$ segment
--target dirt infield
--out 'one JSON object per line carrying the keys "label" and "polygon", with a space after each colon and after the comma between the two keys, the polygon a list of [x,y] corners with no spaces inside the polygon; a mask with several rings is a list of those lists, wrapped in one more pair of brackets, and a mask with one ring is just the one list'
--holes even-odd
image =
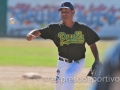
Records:
{"label": "dirt infield", "polygon": [[[55,82],[52,82],[52,79],[51,81],[50,78],[54,78],[55,78],[55,76],[56,68],[52,67],[18,67],[14,66],[16,67],[12,66],[1,66],[0,69],[0,87],[12,87],[10,88],[15,87],[17,88],[22,87],[40,87],[41,85],[45,85],[43,86],[54,88]],[[46,78],[49,78],[49,79],[49,80],[39,79],[26,79],[22,77],[24,75],[22,74],[28,73],[30,72],[33,72],[41,74],[39,75]],[[89,68],[84,68],[81,73],[79,73],[77,77],[85,77],[87,74],[89,70]],[[87,84],[88,85],[90,84],[87,82],[84,83],[86,88]],[[75,84],[77,85],[75,86],[79,88],[79,85]],[[82,85],[84,84],[82,83],[81,83]],[[41,88],[40,90],[42,90]]]}

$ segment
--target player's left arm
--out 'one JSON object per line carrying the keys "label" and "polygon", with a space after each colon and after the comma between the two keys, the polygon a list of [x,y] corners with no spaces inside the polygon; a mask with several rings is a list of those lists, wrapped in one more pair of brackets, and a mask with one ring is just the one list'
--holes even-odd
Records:
{"label": "player's left arm", "polygon": [[94,63],[93,63],[92,67],[87,75],[88,76],[93,77],[97,77],[93,79],[95,79],[100,76],[101,72],[102,63],[100,62],[99,57],[98,51],[97,47],[95,43],[89,45],[93,54],[93,55],[95,59]]}
{"label": "player's left arm", "polygon": [[89,45],[93,55],[95,59],[95,63],[96,61],[99,62],[99,55],[97,47],[95,43],[94,43],[90,45]]}

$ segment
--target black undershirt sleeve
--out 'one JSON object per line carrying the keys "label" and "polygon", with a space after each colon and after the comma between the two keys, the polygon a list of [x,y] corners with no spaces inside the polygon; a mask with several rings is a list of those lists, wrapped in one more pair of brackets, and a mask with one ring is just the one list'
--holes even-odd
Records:
{"label": "black undershirt sleeve", "polygon": [[86,30],[85,39],[88,45],[90,45],[98,41],[99,40],[100,40],[99,36],[90,28],[86,26],[85,29]]}
{"label": "black undershirt sleeve", "polygon": [[40,36],[45,39],[49,39],[53,40],[54,34],[53,36],[53,32],[52,25],[49,25],[41,29],[39,29],[39,32],[42,34]]}

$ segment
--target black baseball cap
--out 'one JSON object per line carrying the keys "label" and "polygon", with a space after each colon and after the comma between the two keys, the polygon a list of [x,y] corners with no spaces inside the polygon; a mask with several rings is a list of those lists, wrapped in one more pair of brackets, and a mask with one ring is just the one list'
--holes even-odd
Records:
{"label": "black baseball cap", "polygon": [[69,9],[74,10],[74,7],[72,3],[70,2],[62,2],[59,9],[58,10],[58,11],[62,9],[63,8],[71,8]]}

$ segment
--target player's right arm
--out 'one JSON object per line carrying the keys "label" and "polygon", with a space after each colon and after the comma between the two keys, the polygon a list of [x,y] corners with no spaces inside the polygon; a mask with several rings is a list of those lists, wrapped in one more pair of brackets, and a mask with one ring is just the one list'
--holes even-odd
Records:
{"label": "player's right arm", "polygon": [[40,31],[37,29],[35,29],[31,31],[27,34],[26,38],[29,42],[30,41],[35,38],[41,35]]}

